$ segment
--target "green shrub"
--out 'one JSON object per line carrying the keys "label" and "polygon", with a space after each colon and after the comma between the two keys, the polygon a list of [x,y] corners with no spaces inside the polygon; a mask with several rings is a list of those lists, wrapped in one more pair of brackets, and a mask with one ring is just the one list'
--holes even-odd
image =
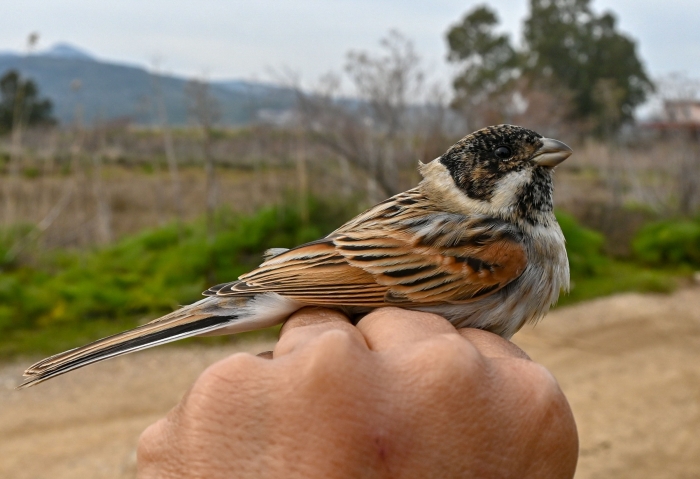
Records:
{"label": "green shrub", "polygon": [[602,234],[579,225],[573,217],[567,214],[558,211],[556,216],[566,240],[566,246],[572,277],[587,277],[596,275],[600,273],[609,260],[603,255],[604,237]]}
{"label": "green shrub", "polygon": [[700,267],[700,220],[669,220],[649,225],[642,229],[635,237],[632,243],[632,247],[636,257],[649,264],[657,266],[672,267],[687,265],[694,267]]}
{"label": "green shrub", "polygon": [[679,271],[654,269],[633,262],[616,260],[604,254],[605,239],[602,234],[579,225],[574,218],[558,211],[557,217],[565,237],[571,272],[571,290],[569,294],[560,296],[559,304],[563,305],[625,291],[658,292],[671,292],[677,285],[676,277]]}
{"label": "green shrub", "polygon": [[[50,352],[74,346],[79,338],[93,338],[131,327],[199,299],[202,291],[211,285],[232,280],[261,263],[264,250],[273,247],[289,247],[316,239],[330,232],[354,213],[348,206],[309,200],[309,225],[304,225],[294,209],[282,207],[268,208],[248,216],[221,211],[217,217],[218,233],[212,242],[207,239],[203,221],[183,226],[180,231],[175,224],[126,238],[109,247],[83,253],[60,251],[43,254],[30,265],[13,265],[0,272],[0,355],[10,355],[25,351]],[[12,241],[0,235],[0,254],[7,250]]]}
{"label": "green shrub", "polygon": [[[169,225],[126,238],[108,247],[80,253],[72,251],[56,250],[35,254],[30,262],[17,260],[0,263],[0,357],[22,353],[54,353],[134,326],[197,300],[207,286],[235,279],[261,262],[263,250],[273,247],[290,247],[314,240],[330,232],[357,212],[354,205],[309,199],[309,222],[304,223],[295,209],[287,207],[266,208],[252,215],[241,215],[221,210],[216,217],[217,233],[212,241],[207,238],[203,221],[178,226]],[[558,219],[566,238],[574,288],[572,294],[561,299],[568,303],[623,290],[664,291],[672,288],[671,274],[660,271],[650,271],[635,264],[615,262],[603,255],[603,235],[580,226],[570,215],[558,213]],[[0,253],[4,258],[20,236],[25,237],[29,230],[23,227],[15,231],[0,231]]]}

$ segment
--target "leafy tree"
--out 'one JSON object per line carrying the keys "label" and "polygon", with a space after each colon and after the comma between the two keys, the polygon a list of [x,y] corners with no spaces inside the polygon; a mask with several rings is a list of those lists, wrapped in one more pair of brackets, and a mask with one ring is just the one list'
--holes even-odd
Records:
{"label": "leafy tree", "polygon": [[447,34],[447,40],[450,51],[447,60],[464,65],[462,71],[455,79],[453,84],[456,94],[454,105],[464,109],[468,113],[495,93],[501,90],[518,76],[518,68],[521,61],[520,54],[512,47],[509,36],[494,32],[498,22],[496,14],[485,5],[477,7],[465,16],[460,23],[451,27]]}
{"label": "leafy tree", "polygon": [[[597,16],[590,8],[590,0],[531,0],[530,16],[525,21],[524,35],[528,50],[528,69],[535,75],[552,76],[573,92],[577,115],[583,118],[594,118],[598,128],[617,128],[621,122],[631,120],[634,108],[643,102],[654,87],[646,73],[643,65],[637,54],[635,41],[616,30],[616,17],[610,11]],[[611,116],[617,111],[617,117]]]}
{"label": "leafy tree", "polygon": [[[500,94],[516,85],[536,85],[537,89],[556,89],[570,93],[572,105],[571,118],[586,123],[599,133],[613,133],[623,122],[632,120],[634,108],[643,102],[654,87],[637,55],[635,41],[617,30],[616,17],[609,12],[598,15],[591,10],[590,0],[530,0],[530,12],[524,23],[524,46],[520,49],[513,48],[507,35],[495,33],[498,21],[495,13],[486,6],[477,7],[465,16],[463,20],[448,31],[447,40],[450,48],[449,61],[464,63],[464,69],[454,82],[457,102],[492,100],[494,93]],[[528,80],[515,82],[515,78]]]}
{"label": "leafy tree", "polygon": [[48,99],[41,99],[36,84],[30,80],[23,80],[17,71],[10,70],[0,80],[0,134],[4,134],[12,130],[17,121],[25,125],[53,124],[57,121],[52,117],[52,102]]}

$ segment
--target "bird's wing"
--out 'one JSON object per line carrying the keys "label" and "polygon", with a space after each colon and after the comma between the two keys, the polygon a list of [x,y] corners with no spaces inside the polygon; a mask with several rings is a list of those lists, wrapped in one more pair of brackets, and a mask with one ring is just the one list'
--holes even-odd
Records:
{"label": "bird's wing", "polygon": [[326,238],[277,254],[266,261],[257,269],[240,277],[239,281],[219,286],[205,293],[218,296],[273,292],[309,304],[333,306],[364,306],[375,307],[384,305],[454,303],[469,301],[500,289],[520,275],[528,263],[520,234],[511,224],[490,218],[439,212],[415,189],[394,197],[358,216]]}
{"label": "bird's wing", "polygon": [[387,305],[407,306],[419,304],[457,303],[470,301],[498,290],[519,276],[528,262],[520,234],[512,225],[490,218],[438,212],[418,191],[412,190],[389,199],[355,218],[326,238],[289,250],[274,250],[260,267],[231,283],[216,286],[204,293],[212,296],[139,327],[51,357],[33,365],[26,371],[27,379],[20,387],[27,387],[91,363],[183,338],[205,333],[233,325],[243,331],[259,328],[261,323],[243,321],[239,310],[259,293],[273,292],[310,305],[376,307]]}

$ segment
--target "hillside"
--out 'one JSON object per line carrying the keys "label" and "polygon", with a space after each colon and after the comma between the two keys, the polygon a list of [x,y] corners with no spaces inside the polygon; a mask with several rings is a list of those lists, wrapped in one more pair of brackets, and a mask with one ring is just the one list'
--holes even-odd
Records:
{"label": "hillside", "polygon": [[[77,105],[82,105],[85,122],[90,123],[99,118],[106,120],[129,118],[134,123],[146,125],[159,123],[155,108],[154,77],[142,66],[111,63],[97,59],[82,51],[69,45],[59,44],[47,51],[26,56],[8,52],[0,52],[0,76],[12,69],[18,70],[24,75],[34,80],[39,86],[41,93],[51,99],[54,104],[54,114],[62,124],[74,122]],[[290,108],[294,102],[294,95],[290,90],[271,85],[234,80],[211,83],[211,94],[219,104],[222,123],[232,125],[249,123],[262,115],[268,117]],[[188,80],[174,76],[159,76],[158,80],[163,93],[170,122],[176,125],[186,124],[189,120],[185,87]]]}

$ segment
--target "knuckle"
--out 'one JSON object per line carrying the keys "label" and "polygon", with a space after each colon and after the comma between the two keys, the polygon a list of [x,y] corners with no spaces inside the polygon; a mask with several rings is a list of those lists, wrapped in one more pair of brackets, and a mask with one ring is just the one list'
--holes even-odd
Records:
{"label": "knuckle", "polygon": [[559,401],[563,394],[556,379],[552,373],[542,365],[535,363],[530,363],[529,367],[532,377],[531,387],[535,388],[536,396],[539,401],[549,404]]}
{"label": "knuckle", "polygon": [[427,341],[427,348],[430,353],[435,355],[437,359],[446,363],[456,363],[460,365],[471,364],[479,359],[480,355],[476,349],[466,341],[459,336],[454,334],[442,334],[434,337]]}
{"label": "knuckle", "polygon": [[172,413],[168,417],[161,419],[147,428],[140,436],[136,447],[137,467],[137,474],[138,478],[155,477],[163,479],[167,478],[186,477],[183,473],[186,469],[186,461],[184,457],[191,451],[186,447],[187,441],[182,438],[182,431],[173,429],[173,425],[169,419]]}
{"label": "knuckle", "polygon": [[399,318],[403,321],[407,319],[428,321],[443,322],[447,321],[441,316],[434,313],[418,311],[393,307],[384,307],[373,310],[362,319],[363,320],[374,321],[388,319],[394,320]]}
{"label": "knuckle", "polygon": [[247,389],[251,380],[259,376],[258,372],[261,364],[266,364],[267,361],[246,353],[237,353],[208,367],[195,381],[191,389],[184,399],[183,404],[183,410],[201,410],[210,411],[215,410],[221,406],[220,398],[227,398]]}
{"label": "knuckle", "polygon": [[349,332],[341,330],[330,330],[322,333],[309,343],[303,352],[297,357],[294,381],[299,385],[303,385],[311,390],[324,389],[345,389],[362,380],[367,373],[365,368],[358,365],[365,364],[368,356],[363,356],[355,341]]}
{"label": "knuckle", "polygon": [[477,375],[483,364],[483,359],[476,349],[470,344],[457,335],[451,334],[444,334],[435,336],[416,344],[417,351],[414,359],[418,364],[427,365],[432,369],[432,379],[442,382],[457,380],[463,381],[467,378]]}
{"label": "knuckle", "polygon": [[551,390],[558,390],[559,388],[558,382],[552,373],[544,366],[538,363],[528,361],[526,363],[532,371],[533,375],[538,382],[541,386],[545,386]]}
{"label": "knuckle", "polygon": [[342,363],[346,361],[348,356],[350,356],[355,346],[355,342],[350,333],[340,329],[335,329],[324,331],[308,344],[309,350],[309,354],[311,359],[310,363],[314,368],[337,367],[338,363]]}
{"label": "knuckle", "polygon": [[534,390],[546,393],[551,393],[559,389],[558,383],[550,371],[541,364],[530,361],[516,359],[516,361],[520,366],[522,376],[526,378],[525,383],[531,386]]}
{"label": "knuckle", "polygon": [[325,331],[318,336],[316,342],[316,347],[327,348],[333,351],[344,350],[352,346],[354,341],[349,331],[341,329],[334,329]]}
{"label": "knuckle", "polygon": [[164,435],[163,430],[165,423],[165,419],[160,419],[160,420],[152,424],[143,431],[139,437],[137,444],[137,457],[139,462],[144,462],[149,463],[153,462],[160,457],[160,447],[164,442]]}
{"label": "knuckle", "polygon": [[517,388],[518,392],[517,397],[527,397],[527,403],[532,411],[541,411],[546,412],[566,401],[557,381],[550,371],[543,366],[528,360],[520,359],[511,359],[501,364],[504,366],[503,373],[510,378],[509,384],[513,387]]}
{"label": "knuckle", "polygon": [[381,318],[389,316],[393,316],[400,313],[402,313],[406,310],[396,307],[383,307],[381,308],[375,309],[363,317],[363,320],[368,319],[374,319]]}
{"label": "knuckle", "polygon": [[345,322],[337,322],[329,323],[325,323],[313,324],[302,327],[297,327],[290,330],[282,336],[275,347],[275,356],[281,356],[292,352],[313,349],[326,346],[326,341],[331,342],[336,341],[340,343],[343,339],[349,343],[354,341],[357,342],[357,332],[353,326]]}

